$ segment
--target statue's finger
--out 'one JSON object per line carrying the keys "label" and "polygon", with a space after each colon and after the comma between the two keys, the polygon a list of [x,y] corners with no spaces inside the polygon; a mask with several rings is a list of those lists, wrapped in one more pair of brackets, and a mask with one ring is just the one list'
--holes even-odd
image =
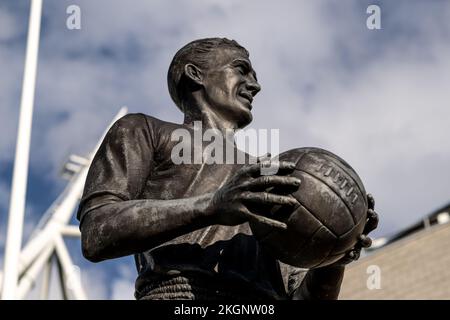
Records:
{"label": "statue's finger", "polygon": [[368,209],[370,209],[374,210],[375,206],[375,200],[372,194],[367,194],[368,205]]}
{"label": "statue's finger", "polygon": [[360,256],[360,250],[352,250],[348,255],[348,257],[352,260],[358,260]]}
{"label": "statue's finger", "polygon": [[369,248],[372,244],[372,239],[366,235],[365,236],[364,234],[359,237],[359,241],[360,245],[364,248]]}
{"label": "statue's finger", "polygon": [[367,235],[368,234],[372,231],[376,229],[378,225],[379,221],[379,219],[378,215],[373,209],[369,209],[367,213],[368,214],[368,218],[364,229],[363,234]]}

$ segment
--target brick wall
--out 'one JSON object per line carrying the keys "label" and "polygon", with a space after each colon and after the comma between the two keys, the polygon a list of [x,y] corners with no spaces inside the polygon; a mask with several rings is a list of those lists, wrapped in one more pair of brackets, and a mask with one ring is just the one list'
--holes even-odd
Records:
{"label": "brick wall", "polygon": [[[384,247],[348,266],[346,271],[341,290],[340,299],[450,299],[450,222],[443,225],[439,225],[423,230]],[[367,283],[368,278],[373,275],[367,273],[367,268],[372,265],[378,266],[380,271],[380,289],[368,290]]]}

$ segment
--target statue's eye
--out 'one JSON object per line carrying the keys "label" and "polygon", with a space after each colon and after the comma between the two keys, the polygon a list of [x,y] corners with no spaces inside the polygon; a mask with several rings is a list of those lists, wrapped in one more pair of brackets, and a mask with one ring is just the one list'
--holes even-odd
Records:
{"label": "statue's eye", "polygon": [[243,75],[246,73],[246,69],[244,65],[237,65],[236,67],[239,72]]}

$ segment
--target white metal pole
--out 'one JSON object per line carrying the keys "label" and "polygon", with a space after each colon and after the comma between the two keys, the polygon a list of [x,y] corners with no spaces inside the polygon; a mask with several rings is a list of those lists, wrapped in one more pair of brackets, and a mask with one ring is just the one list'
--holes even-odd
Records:
{"label": "white metal pole", "polygon": [[17,290],[16,294],[18,299],[25,299],[31,288],[33,288],[39,275],[42,270],[46,265],[48,261],[55,249],[54,244],[51,244],[43,250],[37,258],[29,268],[23,275],[20,280]]}
{"label": "white metal pole", "polygon": [[70,225],[66,225],[68,226],[63,226],[61,229],[61,234],[64,236],[71,237],[80,238],[81,234],[79,227]]}
{"label": "white metal pole", "polygon": [[57,258],[58,258],[62,268],[65,287],[72,293],[74,298],[78,300],[86,300],[87,298],[85,293],[82,287],[80,275],[79,268],[75,267],[71,260],[70,255],[61,236],[55,238],[55,246]]}
{"label": "white metal pole", "polygon": [[62,298],[62,300],[69,300],[69,293],[67,289],[66,280],[65,281],[64,271],[61,262],[58,258],[56,254],[55,253],[55,258],[58,271],[58,275],[60,287]]}
{"label": "white metal pole", "polygon": [[2,299],[14,299],[16,295],[18,276],[18,263],[21,246],[27,181],[29,154],[29,150],[31,134],[33,107],[38,56],[39,41],[41,18],[42,4],[42,0],[31,0],[27,45],[20,110],[14,169],[13,174],[8,224],[5,253],[2,294]]}
{"label": "white metal pole", "polygon": [[43,273],[42,281],[40,291],[40,300],[48,300],[49,294],[51,276],[53,256],[50,256],[44,268]]}

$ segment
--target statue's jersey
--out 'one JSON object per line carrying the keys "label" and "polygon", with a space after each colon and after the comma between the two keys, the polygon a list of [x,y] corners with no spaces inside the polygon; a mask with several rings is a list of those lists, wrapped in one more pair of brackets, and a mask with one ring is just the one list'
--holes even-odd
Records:
{"label": "statue's jersey", "polygon": [[[179,141],[172,141],[172,134],[175,129],[184,129],[193,132],[192,127],[165,122],[143,114],[129,114],[115,123],[106,136],[94,158],[89,171],[77,216],[82,225],[83,218],[96,208],[111,203],[124,203],[128,200],[147,199],[170,200],[198,196],[216,191],[239,169],[240,165],[228,164],[174,164],[171,155],[173,148]],[[281,263],[272,257],[261,247],[253,236],[248,223],[235,226],[212,225],[173,239],[157,247],[135,255],[138,274],[135,297],[142,298],[145,294],[145,290],[159,279],[198,274],[214,283],[235,283],[236,287],[252,286],[263,298],[285,299],[299,282],[302,274],[296,269]]]}

